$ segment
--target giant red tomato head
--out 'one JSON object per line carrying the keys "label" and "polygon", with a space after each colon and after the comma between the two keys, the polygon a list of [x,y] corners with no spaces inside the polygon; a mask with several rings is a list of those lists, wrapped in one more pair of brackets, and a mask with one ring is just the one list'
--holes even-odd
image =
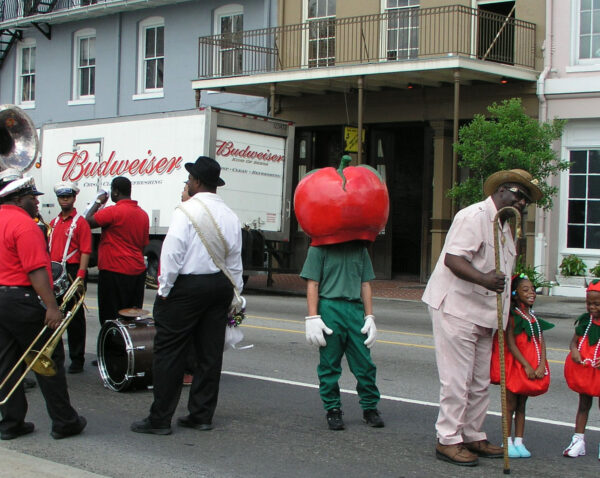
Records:
{"label": "giant red tomato head", "polygon": [[350,161],[350,156],[343,156],[339,170],[329,167],[316,170],[309,173],[299,182],[294,195],[294,207],[296,216],[301,227],[311,238],[311,245],[316,246],[340,243],[355,240],[365,240],[373,242],[387,222],[389,210],[389,200],[387,188],[376,170],[366,165],[346,166]]}

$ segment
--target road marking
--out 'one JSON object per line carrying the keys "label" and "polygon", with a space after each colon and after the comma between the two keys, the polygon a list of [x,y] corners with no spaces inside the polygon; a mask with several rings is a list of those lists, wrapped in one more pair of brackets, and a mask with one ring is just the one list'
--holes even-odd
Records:
{"label": "road marking", "polygon": [[[290,380],[276,378],[238,372],[227,371],[223,370],[221,374],[265,381],[314,389],[318,389],[318,385]],[[381,395],[381,399],[425,406],[440,408],[438,403],[393,396],[387,395]],[[526,417],[527,421],[537,422],[547,424],[573,428],[574,424],[570,422],[566,422],[533,417]],[[357,395],[356,390],[339,389],[343,393]],[[600,427],[592,426],[587,425],[586,430],[600,431]],[[501,416],[501,412],[487,411],[487,415]]]}
{"label": "road marking", "polygon": [[[242,324],[241,327],[253,329],[266,330],[275,331],[288,332],[298,334],[305,334],[305,330],[296,330],[280,328],[262,326],[254,325]],[[376,342],[381,343],[404,346],[409,347],[422,348],[433,349],[434,347],[430,345],[413,344],[409,343],[390,341],[378,339]]]}

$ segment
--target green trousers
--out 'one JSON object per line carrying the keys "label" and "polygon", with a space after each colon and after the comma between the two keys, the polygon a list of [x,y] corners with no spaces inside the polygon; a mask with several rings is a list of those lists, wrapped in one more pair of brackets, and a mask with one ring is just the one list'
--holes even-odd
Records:
{"label": "green trousers", "polygon": [[332,335],[325,335],[327,345],[320,348],[320,362],[317,369],[320,384],[319,389],[325,410],[341,408],[340,388],[338,382],[341,375],[341,359],[345,353],[348,364],[357,381],[356,389],[359,396],[359,403],[363,410],[375,409],[380,399],[380,394],[376,384],[376,367],[371,358],[370,351],[363,343],[366,338],[360,331],[364,324],[364,308],[362,302],[351,302],[344,300],[321,299],[319,301],[319,313],[327,326],[334,331]]}

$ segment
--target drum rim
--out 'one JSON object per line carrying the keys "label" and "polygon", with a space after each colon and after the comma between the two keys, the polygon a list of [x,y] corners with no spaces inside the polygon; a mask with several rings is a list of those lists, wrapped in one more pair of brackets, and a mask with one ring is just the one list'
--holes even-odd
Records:
{"label": "drum rim", "polygon": [[[104,385],[108,388],[114,391],[120,391],[124,389],[129,385],[135,377],[133,373],[135,369],[135,356],[133,348],[133,343],[130,334],[126,332],[130,324],[125,324],[117,318],[113,320],[108,320],[102,325],[97,342],[97,346],[98,368]],[[123,380],[119,382],[112,379],[107,371],[103,345],[105,341],[109,330],[116,328],[124,339],[127,356],[127,369]]]}

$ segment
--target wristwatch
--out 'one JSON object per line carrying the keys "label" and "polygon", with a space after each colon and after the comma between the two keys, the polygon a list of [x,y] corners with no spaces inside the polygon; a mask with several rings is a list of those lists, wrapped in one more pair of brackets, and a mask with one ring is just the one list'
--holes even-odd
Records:
{"label": "wristwatch", "polygon": [[102,204],[102,201],[100,199],[96,199],[95,202],[95,203],[100,204]]}

